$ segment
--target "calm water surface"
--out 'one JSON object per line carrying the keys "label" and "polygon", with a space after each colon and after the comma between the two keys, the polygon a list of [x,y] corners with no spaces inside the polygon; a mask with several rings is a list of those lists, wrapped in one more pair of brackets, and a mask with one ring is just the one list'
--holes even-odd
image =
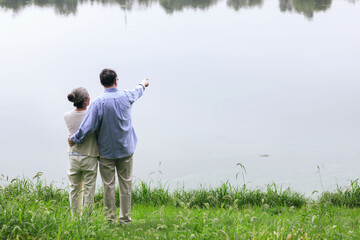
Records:
{"label": "calm water surface", "polygon": [[31,177],[41,170],[46,179],[60,185],[66,185],[67,155],[67,132],[62,115],[73,108],[65,97],[73,87],[83,86],[88,89],[93,99],[103,92],[97,76],[103,68],[110,67],[118,71],[120,88],[130,89],[147,76],[151,83],[144,96],[133,106],[134,126],[139,138],[134,165],[134,175],[139,179],[167,182],[171,186],[184,183],[186,187],[215,186],[225,181],[235,184],[243,184],[240,167],[236,163],[242,163],[246,168],[245,182],[253,188],[274,182],[308,194],[315,190],[322,190],[318,168],[319,166],[324,190],[334,189],[337,184],[344,185],[360,176],[360,115],[359,110],[360,64],[360,1],[301,0],[227,0],[188,1],[148,0],[128,1],[124,0],[10,1],[0,0],[0,71],[1,145],[0,173],[11,177],[22,175]]}

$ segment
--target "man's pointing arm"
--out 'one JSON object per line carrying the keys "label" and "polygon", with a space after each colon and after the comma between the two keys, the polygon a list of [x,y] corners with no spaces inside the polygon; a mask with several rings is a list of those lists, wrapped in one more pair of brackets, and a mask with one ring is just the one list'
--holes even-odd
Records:
{"label": "man's pointing arm", "polygon": [[94,103],[90,105],[88,110],[77,132],[68,139],[69,145],[72,146],[75,144],[81,144],[84,140],[87,135],[96,131],[100,124],[100,111],[99,106]]}

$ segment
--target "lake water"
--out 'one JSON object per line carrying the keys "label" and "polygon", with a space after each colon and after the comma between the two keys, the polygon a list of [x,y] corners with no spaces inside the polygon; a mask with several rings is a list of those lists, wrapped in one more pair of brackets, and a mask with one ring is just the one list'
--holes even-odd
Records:
{"label": "lake water", "polygon": [[63,118],[64,113],[73,109],[66,97],[73,87],[86,86],[93,99],[103,91],[97,75],[106,66],[118,71],[120,88],[130,89],[147,76],[151,83],[144,95],[133,107],[134,126],[139,139],[134,161],[134,174],[137,179],[167,182],[170,187],[183,184],[187,187],[216,186],[226,181],[235,184],[243,185],[240,163],[246,167],[245,180],[249,187],[262,187],[273,182],[307,194],[317,190],[329,190],[346,185],[360,176],[360,115],[359,111],[360,95],[360,1],[352,0],[267,0],[199,0],[195,1],[147,0],[130,1],[122,0],[10,1],[0,0],[0,71],[1,145],[0,173],[12,177],[22,175],[32,177],[39,171],[44,172],[44,178],[61,186],[67,186],[67,131]]}

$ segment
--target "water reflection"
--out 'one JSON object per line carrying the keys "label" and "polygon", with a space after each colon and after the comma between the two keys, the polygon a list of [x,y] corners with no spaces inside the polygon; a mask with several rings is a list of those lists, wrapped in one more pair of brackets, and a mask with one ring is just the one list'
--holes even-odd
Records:
{"label": "water reflection", "polygon": [[291,12],[295,11],[295,12],[303,15],[309,19],[313,18],[315,12],[324,11],[328,10],[331,6],[332,0],[279,0],[280,2],[280,10],[283,12],[289,11]]}
{"label": "water reflection", "polygon": [[264,1],[262,0],[227,0],[227,6],[231,8],[232,8],[237,11],[242,8],[246,8],[253,7],[257,6],[260,7],[263,5]]}
{"label": "water reflection", "polygon": [[[186,9],[196,9],[205,10],[216,4],[222,0],[0,0],[0,7],[4,9],[9,9],[16,13],[28,6],[49,7],[54,7],[57,14],[66,15],[76,14],[78,5],[84,3],[93,3],[117,5],[121,7],[124,10],[131,10],[136,5],[145,7],[149,7],[153,4],[158,4],[169,14]],[[301,14],[309,19],[313,18],[315,12],[328,10],[331,6],[333,0],[279,0],[279,7],[281,12],[289,12]],[[237,11],[243,8],[260,7],[264,4],[264,0],[226,0],[227,6]],[[353,3],[360,1],[358,0],[347,0],[348,2]]]}
{"label": "water reflection", "polygon": [[180,1],[168,0],[159,0],[160,5],[164,8],[167,13],[172,13],[176,11],[182,11],[182,10],[187,8],[196,9],[200,9],[204,10],[209,8],[210,6],[214,5],[219,1],[217,0],[184,0]]}
{"label": "water reflection", "polygon": [[152,0],[116,0],[79,0],[80,3],[84,3],[88,2],[95,3],[99,3],[104,5],[109,4],[113,5],[117,5],[121,7],[121,9],[126,10],[130,10],[132,9],[134,4],[137,3],[146,7],[150,7],[151,3],[156,1]]}
{"label": "water reflection", "polygon": [[83,1],[73,0],[0,0],[0,7],[7,9],[11,9],[14,13],[20,12],[19,11],[28,6],[32,6],[33,5],[41,7],[54,7],[57,14],[64,15],[75,14],[77,10],[78,3]]}

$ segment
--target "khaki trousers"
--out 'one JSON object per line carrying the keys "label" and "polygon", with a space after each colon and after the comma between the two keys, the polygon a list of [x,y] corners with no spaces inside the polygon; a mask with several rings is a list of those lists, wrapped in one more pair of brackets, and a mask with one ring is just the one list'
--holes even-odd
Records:
{"label": "khaki trousers", "polygon": [[70,155],[69,156],[69,167],[68,171],[69,187],[70,207],[73,215],[77,214],[81,215],[84,208],[84,204],[90,214],[93,207],[97,173],[98,161],[97,157]]}
{"label": "khaki trousers", "polygon": [[115,171],[116,171],[118,178],[119,185],[120,211],[119,221],[125,224],[130,223],[131,219],[130,215],[131,205],[132,178],[133,153],[129,156],[124,158],[118,159],[107,159],[100,156],[99,164],[99,168],[101,176],[103,182],[104,194],[104,200],[105,216],[110,220],[116,222],[117,216],[116,212],[115,193]]}

